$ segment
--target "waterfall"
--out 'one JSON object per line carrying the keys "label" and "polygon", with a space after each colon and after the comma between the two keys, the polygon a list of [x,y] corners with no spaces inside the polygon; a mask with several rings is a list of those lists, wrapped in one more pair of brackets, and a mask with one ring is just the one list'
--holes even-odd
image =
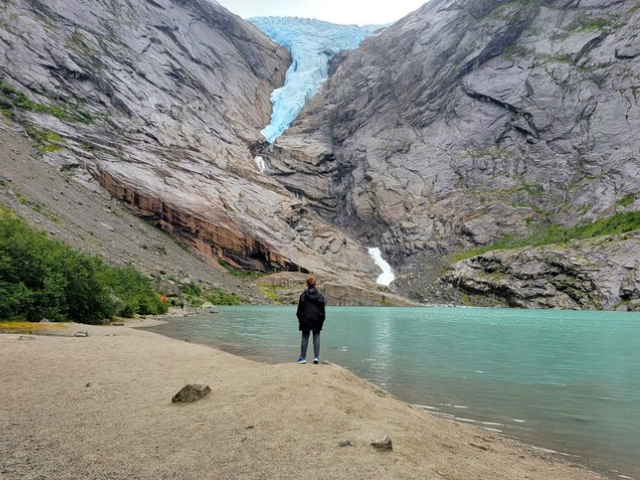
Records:
{"label": "waterfall", "polygon": [[395,280],[395,276],[392,270],[390,265],[382,258],[382,254],[379,248],[369,248],[368,252],[373,259],[377,266],[382,270],[382,274],[379,275],[376,282],[380,285],[388,286]]}
{"label": "waterfall", "polygon": [[264,173],[266,169],[266,164],[263,157],[261,156],[256,156],[254,160],[259,169],[261,173]]}

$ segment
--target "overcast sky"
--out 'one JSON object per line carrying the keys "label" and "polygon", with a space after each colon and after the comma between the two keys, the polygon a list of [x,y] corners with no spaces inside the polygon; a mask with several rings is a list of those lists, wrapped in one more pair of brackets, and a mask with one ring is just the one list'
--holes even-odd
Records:
{"label": "overcast sky", "polygon": [[365,25],[370,24],[382,24],[393,23],[423,5],[428,0],[390,0],[384,1],[372,0],[222,0],[216,1],[232,12],[244,18],[255,16],[293,16],[315,18],[333,23]]}

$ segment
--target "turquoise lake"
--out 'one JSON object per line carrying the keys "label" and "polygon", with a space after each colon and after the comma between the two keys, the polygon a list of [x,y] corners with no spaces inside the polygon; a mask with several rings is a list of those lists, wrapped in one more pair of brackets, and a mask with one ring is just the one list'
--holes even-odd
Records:
{"label": "turquoise lake", "polygon": [[[568,455],[567,460],[585,465],[612,478],[640,478],[640,313],[459,308],[401,308],[327,307],[327,319],[322,336],[321,359],[337,364],[386,389],[406,402],[424,407],[434,413],[499,431],[529,444]],[[166,324],[146,329],[171,337],[206,344],[254,360],[270,363],[293,362],[298,358],[300,338],[294,307],[216,307],[197,316],[171,320]],[[299,368],[323,368],[309,364]],[[314,353],[310,344],[308,358]]]}

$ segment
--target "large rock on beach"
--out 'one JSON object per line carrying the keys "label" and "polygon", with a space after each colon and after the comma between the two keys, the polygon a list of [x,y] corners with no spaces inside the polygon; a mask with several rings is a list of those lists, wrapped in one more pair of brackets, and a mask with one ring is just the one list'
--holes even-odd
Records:
{"label": "large rock on beach", "polygon": [[198,384],[188,384],[181,389],[178,393],[174,395],[172,399],[172,403],[192,403],[201,399],[208,395],[211,391],[211,388],[209,386]]}
{"label": "large rock on beach", "polygon": [[393,444],[391,438],[388,436],[383,436],[372,441],[371,446],[375,449],[379,451],[393,451]]}

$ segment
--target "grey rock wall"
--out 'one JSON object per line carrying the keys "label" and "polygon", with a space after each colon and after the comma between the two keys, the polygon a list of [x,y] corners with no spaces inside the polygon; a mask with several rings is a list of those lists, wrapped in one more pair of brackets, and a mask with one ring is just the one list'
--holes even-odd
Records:
{"label": "grey rock wall", "polygon": [[[640,108],[640,10],[636,2],[551,0],[433,0],[333,64],[332,74],[289,131],[264,153],[269,171],[261,175],[252,158],[262,145],[261,129],[269,122],[271,91],[282,84],[290,56],[254,28],[215,3],[204,0],[47,0],[0,1],[0,80],[26,95],[34,104],[10,111],[43,148],[43,158],[93,190],[104,190],[187,245],[210,263],[269,271],[314,271],[333,281],[375,291],[376,267],[366,253],[366,247],[379,246],[398,273],[397,289],[412,298],[425,301],[448,254],[476,246],[491,245],[508,236],[524,237],[550,225],[573,225],[640,208]],[[631,235],[620,255],[592,249],[589,242],[567,249],[551,247],[536,251],[545,274],[520,278],[519,292],[542,287],[548,302],[505,290],[501,298],[516,306],[560,306],[568,308],[611,308],[636,302],[637,280],[617,273],[633,263],[637,237]],[[498,271],[509,278],[514,253],[494,253],[458,264],[443,279],[473,289],[482,269]],[[573,249],[603,260],[577,266],[590,282],[579,287],[587,293],[578,300],[553,283],[557,265],[573,265]]]}
{"label": "grey rock wall", "polygon": [[249,146],[263,140],[260,131],[269,121],[271,92],[282,85],[291,56],[256,29],[216,3],[206,0],[46,0],[19,0],[0,3],[0,79],[41,107],[15,108],[11,112],[37,142],[43,142],[43,159],[58,167],[92,190],[105,190],[134,211],[176,237],[215,267],[221,261],[233,267],[269,271],[289,270],[339,275],[346,271],[353,283],[371,287],[378,270],[359,243],[319,218],[294,195],[256,167]]}
{"label": "grey rock wall", "polygon": [[596,309],[637,310],[640,304],[640,232],[615,237],[607,236],[587,241],[575,241],[563,246],[556,245],[526,249],[496,251],[458,262],[445,275],[443,279],[458,289],[457,296],[462,292],[490,297],[511,307],[530,308]]}
{"label": "grey rock wall", "polygon": [[[640,208],[640,109],[637,104],[640,93],[640,10],[636,2],[606,1],[527,1],[433,0],[374,38],[370,38],[344,60],[287,133],[277,141],[273,164],[284,186],[309,199],[316,210],[371,245],[380,246],[409,285],[421,276],[421,262],[427,271],[440,261],[423,260],[476,246],[492,245],[507,237],[525,237],[552,224],[568,226]],[[607,308],[614,303],[596,301],[592,301]]]}
{"label": "grey rock wall", "polygon": [[524,235],[531,232],[530,223],[540,220],[568,225],[608,214],[621,198],[638,193],[640,182],[638,87],[640,80],[640,58],[634,54],[640,27],[640,13],[633,2],[523,2],[434,0],[352,52],[277,145],[280,149],[275,163],[287,188],[299,191],[315,202],[317,209],[398,258],[421,251],[444,251],[494,243],[506,234]]}

